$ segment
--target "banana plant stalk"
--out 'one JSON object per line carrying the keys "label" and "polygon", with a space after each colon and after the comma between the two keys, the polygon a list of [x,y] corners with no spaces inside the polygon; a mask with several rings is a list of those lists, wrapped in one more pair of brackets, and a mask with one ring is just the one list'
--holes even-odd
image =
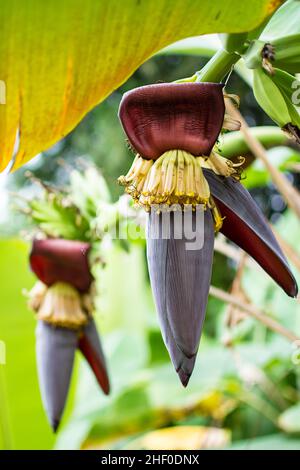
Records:
{"label": "banana plant stalk", "polygon": [[38,321],[36,332],[36,351],[39,381],[43,404],[53,431],[57,430],[62,417],[68,394],[76,349],[79,349],[88,362],[100,386],[105,394],[109,393],[110,387],[105,358],[92,314],[94,308],[93,301],[93,277],[90,271],[88,259],[90,244],[82,242],[60,239],[33,240],[30,258],[31,268],[39,280],[29,294],[29,305],[36,313]]}
{"label": "banana plant stalk", "polygon": [[[125,94],[120,105],[119,116],[130,145],[137,154],[127,175],[120,177],[119,181],[132,196],[135,202],[149,212],[148,221],[147,254],[151,284],[164,340],[175,368],[183,385],[187,385],[193,370],[198,349],[204,320],[211,277],[215,232],[221,231],[253,257],[290,297],[297,296],[297,284],[285,258],[263,215],[247,191],[239,182],[242,162],[235,164],[218,154],[216,142],[222,129],[236,130],[240,124],[230,119],[226,112],[226,104],[229,99],[239,102],[237,97],[225,95],[220,84],[194,82],[151,85],[135,89]],[[192,232],[200,237],[202,244],[191,247],[190,233],[186,233],[183,220],[189,208]],[[169,226],[166,234],[165,215],[169,214]],[[202,224],[197,224],[198,214],[202,215]]]}

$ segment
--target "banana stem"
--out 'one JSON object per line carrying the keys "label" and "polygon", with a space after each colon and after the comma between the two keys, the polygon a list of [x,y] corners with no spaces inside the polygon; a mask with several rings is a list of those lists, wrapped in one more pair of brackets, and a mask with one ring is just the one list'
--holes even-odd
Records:
{"label": "banana stem", "polygon": [[235,307],[252,317],[259,321],[268,328],[272,331],[281,335],[286,338],[291,342],[299,341],[300,338],[292,331],[286,328],[279,323],[263,311],[254,305],[249,303],[247,303],[242,300],[234,295],[224,291],[223,290],[213,286],[211,286],[210,289],[209,294],[214,297],[226,303],[231,304]]}
{"label": "banana stem", "polygon": [[[227,134],[223,135],[220,141],[219,150],[222,156],[230,159],[234,157],[252,152],[249,145],[241,131],[234,131]],[[262,144],[266,149],[276,146],[289,145],[291,141],[287,137],[281,129],[276,126],[259,126],[250,128],[249,129],[250,134]]]}
{"label": "banana stem", "polygon": [[219,49],[215,54],[200,71],[196,73],[197,77],[196,82],[220,82],[231,70],[233,66],[240,58],[239,54],[233,53],[229,53],[223,49]]}

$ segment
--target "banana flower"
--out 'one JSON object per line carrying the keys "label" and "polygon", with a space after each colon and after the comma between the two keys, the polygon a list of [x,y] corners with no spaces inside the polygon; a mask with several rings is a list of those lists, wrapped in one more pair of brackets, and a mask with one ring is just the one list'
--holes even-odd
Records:
{"label": "banana flower", "polygon": [[[199,345],[206,309],[211,277],[215,233],[220,231],[254,258],[260,265],[290,297],[297,296],[297,284],[285,258],[264,216],[248,192],[239,182],[242,160],[236,164],[218,154],[216,142],[222,129],[238,129],[238,123],[232,121],[226,112],[226,100],[233,98],[224,94],[222,85],[214,83],[173,83],[146,86],[129,91],[124,95],[120,105],[119,116],[130,146],[137,155],[127,175],[118,179],[138,205],[149,211],[148,222],[147,255],[150,280],[164,340],[175,368],[183,385],[186,386],[192,373]],[[199,206],[202,210],[203,222],[200,228],[203,244],[196,249],[187,249],[189,238],[184,234],[183,219],[176,216],[176,212],[185,212],[186,207],[192,208],[192,224],[197,227],[196,220]],[[163,234],[164,211],[171,211],[169,233],[167,237]],[[178,237],[178,228],[183,236]]]}
{"label": "banana flower", "polygon": [[76,349],[80,350],[88,362],[100,386],[105,394],[109,393],[109,381],[104,354],[92,314],[94,308],[93,299],[93,277],[90,271],[88,256],[90,245],[84,242],[61,239],[35,239],[33,243],[30,255],[30,267],[39,280],[29,293],[29,305],[36,313],[38,321],[36,332],[36,351],[39,382],[43,404],[53,431],[57,430],[62,416],[69,389]]}

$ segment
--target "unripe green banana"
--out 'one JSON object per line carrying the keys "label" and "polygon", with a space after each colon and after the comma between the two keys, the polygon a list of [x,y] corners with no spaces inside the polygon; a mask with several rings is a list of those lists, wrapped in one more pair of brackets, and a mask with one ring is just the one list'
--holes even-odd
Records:
{"label": "unripe green banana", "polygon": [[274,60],[273,62],[275,67],[279,68],[291,73],[296,73],[300,72],[300,23],[299,25],[299,34],[291,35],[273,40],[272,45],[274,49]]}
{"label": "unripe green banana", "polygon": [[300,81],[298,80],[292,75],[282,70],[276,68],[272,77],[273,83],[277,86],[281,93],[285,101],[289,111],[290,117],[291,117],[290,122],[294,125],[300,128]]}
{"label": "unripe green banana", "polygon": [[[266,42],[261,40],[261,39],[253,41],[246,52],[243,56],[245,63],[248,68],[253,69],[261,66],[263,59],[267,60],[276,67],[291,73],[296,73],[300,72],[300,31],[299,34],[292,35],[272,40],[272,42]],[[299,32],[300,30],[300,24],[299,26]]]}
{"label": "unripe green banana", "polygon": [[272,64],[276,67],[287,71],[291,73],[296,73],[300,72],[300,0],[290,0],[277,10],[261,33],[258,39],[252,42],[243,56],[247,67],[252,69],[259,67],[262,63],[264,68],[272,74]]}
{"label": "unripe green banana", "polygon": [[261,68],[256,68],[253,73],[253,89],[255,97],[257,101],[264,111],[269,115],[271,119],[275,122],[281,127],[283,127],[291,121],[288,107],[286,102],[282,94],[270,76]]}

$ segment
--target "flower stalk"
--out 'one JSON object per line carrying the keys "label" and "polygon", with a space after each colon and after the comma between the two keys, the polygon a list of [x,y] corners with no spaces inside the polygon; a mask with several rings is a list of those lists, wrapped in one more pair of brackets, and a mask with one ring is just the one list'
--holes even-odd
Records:
{"label": "flower stalk", "polygon": [[286,328],[279,323],[264,312],[252,305],[244,302],[238,297],[214,286],[210,286],[210,295],[237,308],[242,311],[251,316],[259,321],[272,331],[273,331],[288,339],[292,343],[296,341],[298,342],[300,338],[290,330]]}
{"label": "flower stalk", "polygon": [[213,82],[217,83],[222,81],[227,74],[231,71],[236,62],[240,59],[240,55],[234,53],[230,53],[223,49],[219,49],[214,55],[200,71],[196,73],[197,77],[196,82]]}

